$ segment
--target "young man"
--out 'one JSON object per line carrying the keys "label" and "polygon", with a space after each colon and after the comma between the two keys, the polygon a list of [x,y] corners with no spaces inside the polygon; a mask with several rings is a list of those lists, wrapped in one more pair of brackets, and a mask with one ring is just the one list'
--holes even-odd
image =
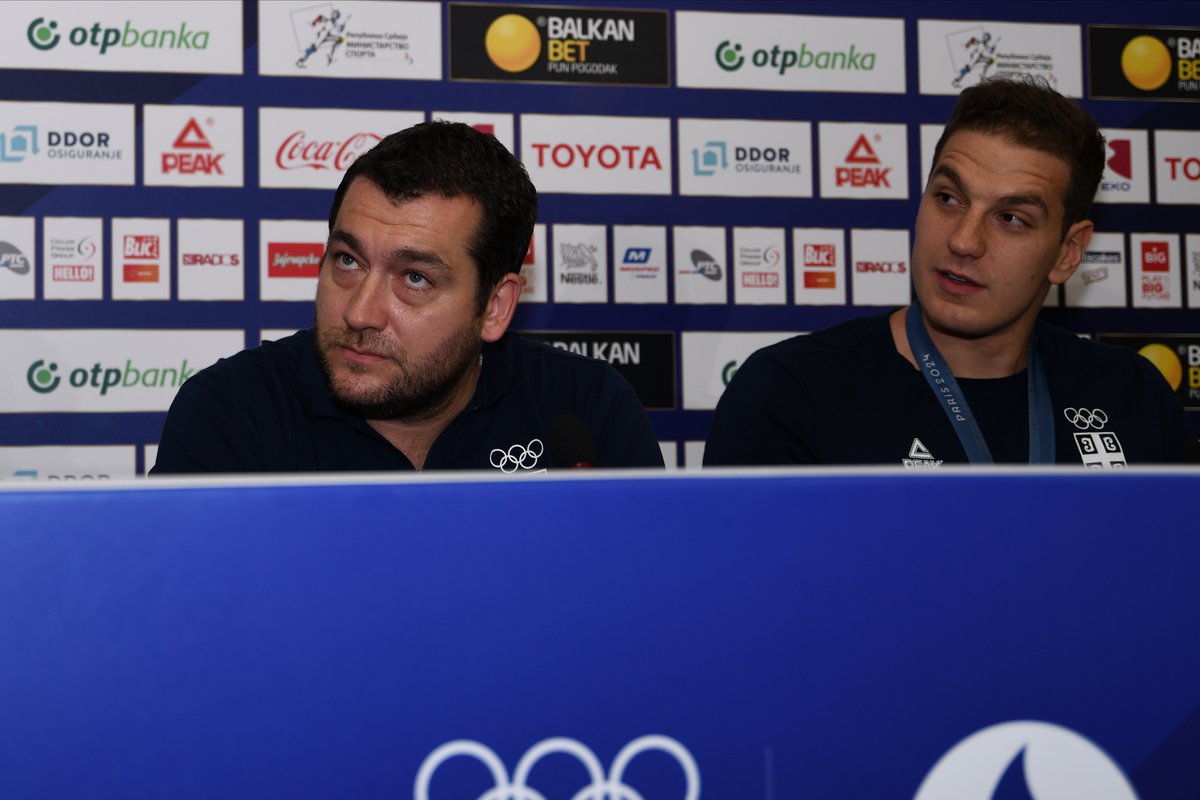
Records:
{"label": "young man", "polygon": [[847,323],[760,350],[744,363],[719,402],[706,444],[704,465],[827,463],[890,463],[925,469],[956,462],[1063,463],[1112,468],[1176,460],[1182,444],[1196,437],[1176,396],[1153,364],[1133,351],[1096,344],[1036,320],[1050,286],[1063,284],[1079,265],[1094,228],[1087,218],[1104,165],[1105,143],[1092,117],[1040,81],[991,80],[964,91],[935,151],[934,166],[917,217],[911,266],[916,302],[904,309]]}
{"label": "young man", "polygon": [[348,168],[330,209],[330,235],[319,273],[313,329],[238,354],[198,373],[181,388],[167,416],[153,474],[200,472],[473,469],[514,473],[574,465],[556,463],[555,455],[595,446],[586,459],[601,467],[664,465],[655,435],[633,389],[608,365],[506,333],[520,294],[519,272],[537,216],[537,194],[522,166],[496,139],[462,124],[426,122],[389,136]]}

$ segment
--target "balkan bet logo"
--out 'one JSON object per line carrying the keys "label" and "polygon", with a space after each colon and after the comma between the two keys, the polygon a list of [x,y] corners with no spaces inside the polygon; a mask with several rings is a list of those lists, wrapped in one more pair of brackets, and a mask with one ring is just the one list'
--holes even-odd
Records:
{"label": "balkan bet logo", "polygon": [[1143,99],[1154,97],[1200,101],[1200,28],[1153,28],[1088,25],[1090,78],[1092,97]]}
{"label": "balkan bet logo", "polygon": [[268,278],[316,278],[319,274],[319,270],[324,251],[324,243],[280,243],[270,242],[268,246]]}
{"label": "balkan bet logo", "polygon": [[[866,187],[870,186],[891,188],[887,177],[892,168],[876,167],[845,166],[836,168],[836,186]],[[880,160],[868,141],[864,133],[858,137],[845,159],[845,164],[880,164]],[[882,139],[881,135],[875,134],[874,139],[878,144]]]}
{"label": "balkan bet logo", "polygon": [[[161,172],[166,175],[175,172],[181,174],[213,174],[224,175],[220,162],[225,153],[212,153],[212,145],[195,119],[191,117],[172,144],[173,152],[162,152]],[[214,125],[214,118],[206,118],[206,125],[210,126]]]}
{"label": "balkan bet logo", "polygon": [[340,141],[310,139],[304,131],[296,131],[287,137],[280,146],[275,157],[276,166],[284,170],[304,169],[344,171],[360,156],[372,148],[382,137],[372,133],[358,132]]}
{"label": "balkan bet logo", "polygon": [[160,258],[160,237],[156,235],[125,235],[123,245],[123,280],[128,283],[159,283],[159,264],[150,262],[158,262]]}

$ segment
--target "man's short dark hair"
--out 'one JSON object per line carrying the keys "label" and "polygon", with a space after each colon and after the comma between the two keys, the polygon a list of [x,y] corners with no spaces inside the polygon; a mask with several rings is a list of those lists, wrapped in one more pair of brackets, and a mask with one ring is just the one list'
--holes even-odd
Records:
{"label": "man's short dark hair", "polygon": [[1078,105],[1055,91],[1043,77],[1022,76],[1018,78],[990,78],[963,91],[935,150],[934,163],[939,159],[944,145],[956,131],[963,130],[1003,136],[1016,145],[1040,151],[1063,160],[1069,166],[1069,178],[1063,195],[1064,215],[1062,226],[1063,239],[1072,225],[1087,218],[1103,172],[1106,153],[1105,142],[1094,119]]}
{"label": "man's short dark hair", "polygon": [[463,196],[474,200],[481,208],[480,224],[467,248],[477,268],[476,312],[483,314],[492,290],[506,273],[519,272],[530,242],[537,216],[538,195],[522,164],[493,135],[483,133],[465,124],[433,120],[390,134],[349,166],[336,192],[330,212],[329,225],[331,233],[348,187],[360,176],[372,182],[395,204],[432,194],[453,198]]}

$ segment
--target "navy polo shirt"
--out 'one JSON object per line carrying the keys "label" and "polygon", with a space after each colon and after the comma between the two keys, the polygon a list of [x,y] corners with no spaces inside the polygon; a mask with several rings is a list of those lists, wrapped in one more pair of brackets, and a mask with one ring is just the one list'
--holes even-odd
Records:
{"label": "navy polo shirt", "polygon": [[[304,331],[221,360],[184,382],[168,412],[152,474],[323,471],[379,471],[415,469],[406,456],[362,419],[344,411],[333,402],[317,361],[312,330]],[[610,365],[508,333],[497,342],[484,344],[482,368],[471,403],[438,436],[427,456],[423,469],[464,469],[521,472],[557,467],[546,444],[551,424],[561,414],[575,415],[587,426],[595,442],[598,467],[663,467],[663,459],[652,427],[633,389]]]}

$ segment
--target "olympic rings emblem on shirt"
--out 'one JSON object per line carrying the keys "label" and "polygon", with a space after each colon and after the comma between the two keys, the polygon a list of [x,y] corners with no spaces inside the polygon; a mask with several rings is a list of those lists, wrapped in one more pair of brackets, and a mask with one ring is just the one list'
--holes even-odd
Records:
{"label": "olympic rings emblem on shirt", "polygon": [[1102,409],[1091,410],[1083,408],[1078,409],[1072,408],[1064,408],[1064,414],[1067,420],[1081,430],[1085,430],[1092,426],[1098,430],[1102,429],[1109,419]]}
{"label": "olympic rings emblem on shirt", "polygon": [[478,800],[546,800],[539,791],[526,784],[533,766],[544,756],[553,753],[562,753],[575,756],[586,769],[591,783],[573,794],[573,800],[641,800],[641,794],[623,782],[624,773],[630,761],[640,753],[650,750],[662,751],[674,757],[684,772],[686,783],[684,800],[700,800],[700,777],[696,763],[687,748],[675,739],[661,735],[648,735],[637,738],[623,747],[614,759],[606,776],[597,757],[586,745],[574,739],[563,737],[548,738],[534,745],[521,757],[510,781],[505,765],[495,752],[480,742],[469,740],[456,740],[443,744],[428,755],[419,768],[414,785],[414,800],[429,800],[429,786],[435,771],[447,760],[456,756],[471,756],[483,763],[493,777],[494,786],[479,796]]}
{"label": "olympic rings emblem on shirt", "polygon": [[543,444],[540,439],[534,438],[528,445],[514,444],[506,450],[496,448],[491,451],[489,460],[492,466],[499,469],[505,473],[515,472],[519,467],[525,469],[533,469],[544,450]]}

